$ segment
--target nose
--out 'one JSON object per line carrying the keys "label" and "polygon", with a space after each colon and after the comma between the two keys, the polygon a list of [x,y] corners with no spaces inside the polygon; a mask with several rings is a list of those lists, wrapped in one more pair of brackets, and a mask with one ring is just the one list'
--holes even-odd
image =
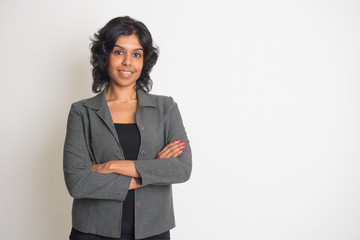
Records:
{"label": "nose", "polygon": [[125,53],[122,64],[125,66],[130,66],[132,65],[132,61],[131,54],[127,53],[126,55]]}

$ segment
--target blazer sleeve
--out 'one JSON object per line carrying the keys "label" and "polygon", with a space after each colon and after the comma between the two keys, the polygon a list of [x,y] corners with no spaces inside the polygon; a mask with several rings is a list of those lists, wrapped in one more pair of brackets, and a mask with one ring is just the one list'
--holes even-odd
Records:
{"label": "blazer sleeve", "polygon": [[182,153],[178,157],[172,158],[156,159],[138,160],[134,161],[135,167],[141,176],[141,184],[146,185],[152,184],[157,185],[163,185],[186,182],[190,177],[192,169],[192,156],[189,142],[183,123],[177,104],[171,99],[171,106],[169,111],[165,118],[165,128],[167,132],[167,144],[180,138],[180,141],[185,141],[185,147]]}
{"label": "blazer sleeve", "polygon": [[89,146],[86,141],[84,129],[85,129],[83,118],[79,110],[76,109],[76,105],[74,103],[71,107],[68,118],[66,135],[64,147],[63,162],[63,167],[66,186],[70,194],[74,198],[81,198],[104,199],[124,201],[127,194],[129,185],[131,180],[131,177],[116,174],[106,174],[94,172],[90,170],[91,165],[94,164],[91,157]]}

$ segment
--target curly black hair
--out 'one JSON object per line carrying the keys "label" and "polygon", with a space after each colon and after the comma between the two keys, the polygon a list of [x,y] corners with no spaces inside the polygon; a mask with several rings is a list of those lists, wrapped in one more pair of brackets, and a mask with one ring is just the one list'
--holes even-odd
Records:
{"label": "curly black hair", "polygon": [[99,93],[109,84],[110,80],[107,69],[109,62],[109,56],[118,38],[122,35],[128,36],[134,34],[138,37],[140,44],[144,50],[144,59],[142,71],[140,76],[136,82],[136,86],[146,92],[151,91],[152,85],[152,81],[150,77],[150,73],[158,58],[159,50],[153,43],[152,37],[146,26],[141,22],[127,16],[122,17],[118,17],[111,20],[102,28],[97,32],[91,40],[93,42],[90,44],[91,54],[91,59],[90,61],[93,67],[92,74],[93,78],[92,91],[95,93]]}

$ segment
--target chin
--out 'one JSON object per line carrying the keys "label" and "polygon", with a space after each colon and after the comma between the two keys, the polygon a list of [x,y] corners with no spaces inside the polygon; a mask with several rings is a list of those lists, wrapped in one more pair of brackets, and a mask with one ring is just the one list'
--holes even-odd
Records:
{"label": "chin", "polygon": [[113,84],[120,87],[128,87],[135,86],[136,88],[136,81],[131,81],[131,84],[130,81],[126,80],[128,81],[120,80],[116,80],[118,81],[112,81],[112,85]]}

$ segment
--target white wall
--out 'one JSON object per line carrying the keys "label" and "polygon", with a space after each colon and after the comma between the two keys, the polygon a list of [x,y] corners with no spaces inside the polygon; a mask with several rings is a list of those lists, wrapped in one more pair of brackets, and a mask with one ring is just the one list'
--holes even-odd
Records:
{"label": "white wall", "polygon": [[71,102],[91,96],[91,67],[89,63],[89,37],[114,16],[130,15],[142,21],[148,26],[161,50],[159,61],[153,71],[154,93],[173,96],[179,104],[193,149],[193,175],[189,182],[174,186],[177,227],[172,232],[172,239],[252,239],[296,240],[309,239],[360,239],[360,146],[360,2],[355,0],[322,1],[318,0],[304,1],[158,1],[80,0],[76,1],[20,0],[5,1],[0,0],[0,17],[1,135],[1,168],[0,172],[1,204],[0,239],[67,240],[71,225],[71,199],[66,190],[62,173],[62,152],[67,116]]}

